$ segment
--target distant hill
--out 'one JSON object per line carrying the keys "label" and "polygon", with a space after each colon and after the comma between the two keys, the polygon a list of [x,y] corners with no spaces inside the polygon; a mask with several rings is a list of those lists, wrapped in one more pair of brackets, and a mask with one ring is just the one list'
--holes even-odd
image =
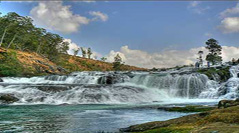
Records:
{"label": "distant hill", "polygon": [[[112,63],[105,62],[91,59],[84,58],[76,56],[73,56],[65,54],[61,54],[57,60],[57,61],[53,62],[51,61],[47,58],[34,52],[24,52],[16,50],[10,49],[7,50],[3,48],[0,48],[0,76],[36,76],[54,74],[67,74],[76,71],[114,71]],[[121,68],[122,71],[129,71],[146,70],[148,69],[126,65],[122,65]]]}

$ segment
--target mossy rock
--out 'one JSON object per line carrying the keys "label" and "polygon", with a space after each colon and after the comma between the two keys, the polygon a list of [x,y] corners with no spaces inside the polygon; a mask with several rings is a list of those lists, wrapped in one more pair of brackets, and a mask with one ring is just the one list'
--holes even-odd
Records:
{"label": "mossy rock", "polygon": [[157,109],[161,109],[166,111],[175,112],[198,112],[209,111],[214,109],[217,107],[205,106],[187,106],[183,107],[161,107]]}

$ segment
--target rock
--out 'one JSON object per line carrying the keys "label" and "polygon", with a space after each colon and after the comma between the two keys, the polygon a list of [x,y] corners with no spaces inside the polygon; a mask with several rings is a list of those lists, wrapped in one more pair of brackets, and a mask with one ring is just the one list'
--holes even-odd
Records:
{"label": "rock", "polygon": [[19,101],[18,97],[17,99],[13,94],[1,94],[0,99],[1,102],[7,104],[13,103]]}
{"label": "rock", "polygon": [[3,79],[0,78],[0,82],[4,82]]}
{"label": "rock", "polygon": [[57,67],[57,70],[60,72],[64,73],[69,72],[67,70],[61,67]]}
{"label": "rock", "polygon": [[51,92],[56,93],[57,92],[64,91],[72,89],[72,87],[68,86],[37,86],[38,89],[45,92]]}
{"label": "rock", "polygon": [[121,74],[113,73],[115,74],[100,77],[98,80],[98,84],[107,84],[108,85],[118,83],[122,83],[129,80],[131,78],[127,75],[125,74]]}
{"label": "rock", "polygon": [[116,79],[116,77],[112,75],[113,76],[109,75],[108,76],[104,76],[99,78],[98,81],[99,84],[114,84]]}
{"label": "rock", "polygon": [[238,106],[239,104],[239,98],[235,99],[237,100],[223,100],[219,101],[218,106],[218,108],[225,108],[233,106]]}

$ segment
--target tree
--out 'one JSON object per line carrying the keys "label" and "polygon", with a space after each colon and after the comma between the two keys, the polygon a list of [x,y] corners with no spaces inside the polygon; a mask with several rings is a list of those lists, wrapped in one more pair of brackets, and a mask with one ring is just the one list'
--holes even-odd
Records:
{"label": "tree", "polygon": [[82,47],[81,46],[82,56],[84,59],[86,56],[86,50]]}
{"label": "tree", "polygon": [[199,59],[198,57],[199,63],[202,67],[203,63],[203,58],[202,60],[203,51],[198,51]]}
{"label": "tree", "polygon": [[91,48],[88,48],[87,53],[89,60],[91,57],[92,53]]}
{"label": "tree", "polygon": [[79,52],[80,48],[76,48],[78,49],[73,49],[74,51],[74,56],[76,56]]}
{"label": "tree", "polygon": [[222,57],[220,56],[222,48],[219,44],[220,43],[216,40],[212,38],[210,39],[206,42],[206,49],[210,50],[209,51],[209,53],[206,57],[206,59],[209,63],[210,61],[214,66],[217,62],[218,63],[222,62]]}
{"label": "tree", "polygon": [[49,32],[42,28],[38,28],[33,25],[33,21],[30,17],[26,16],[21,16],[14,12],[11,12],[6,15],[2,16],[0,14],[0,46],[3,47],[7,48],[18,49],[22,51],[28,51],[37,52],[37,53],[49,58],[52,61],[58,59],[59,54],[67,54],[67,50],[69,49],[69,43],[65,42],[63,38],[57,34],[53,34]]}
{"label": "tree", "polygon": [[102,57],[101,60],[102,61],[104,62],[108,59],[106,57]]}
{"label": "tree", "polygon": [[122,66],[121,62],[122,64],[122,59],[118,53],[114,58],[113,66],[114,70],[116,70],[117,71],[121,69],[121,64]]}

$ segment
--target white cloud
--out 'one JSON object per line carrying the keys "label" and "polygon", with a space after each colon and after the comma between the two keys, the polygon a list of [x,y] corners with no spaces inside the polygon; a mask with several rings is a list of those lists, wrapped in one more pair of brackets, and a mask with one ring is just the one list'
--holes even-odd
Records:
{"label": "white cloud", "polygon": [[225,18],[222,20],[220,25],[219,26],[220,30],[221,29],[223,33],[232,33],[239,32],[239,17],[228,17],[226,18]]}
{"label": "white cloud", "polygon": [[234,15],[239,14],[239,2],[235,7],[227,9],[224,11],[220,13],[220,16],[223,18],[230,15]]}
{"label": "white cloud", "polygon": [[193,12],[198,14],[202,14],[206,11],[210,9],[210,7],[209,6],[203,7],[200,5],[202,3],[198,1],[193,1],[189,3],[188,8],[189,9],[193,11]]}
{"label": "white cloud", "polygon": [[231,58],[239,59],[239,47],[227,46],[222,46],[222,55],[221,55],[224,61],[230,61],[233,59]]}
{"label": "white cloud", "polygon": [[76,50],[80,47],[75,43],[71,41],[73,40],[69,39],[64,39],[64,42],[68,42],[69,44],[69,48],[68,52],[67,50],[68,54],[73,55],[74,54],[74,50]]}
{"label": "white cloud", "polygon": [[[69,44],[69,50],[67,52],[69,53],[67,54],[74,55],[74,51],[80,48],[76,43],[72,42],[72,40],[70,39],[64,39],[64,42],[68,42]],[[103,56],[99,53],[95,51],[92,51],[92,53],[91,58],[94,59],[98,59]],[[82,57],[82,55],[81,50],[80,50],[77,55],[78,56]],[[83,47],[83,49],[87,50],[88,48]]]}
{"label": "white cloud", "polygon": [[62,1],[52,2],[54,1],[50,1],[46,2],[39,2],[39,4],[30,11],[30,14],[34,21],[37,25],[40,25],[48,29],[58,31],[64,33],[68,33],[77,32],[81,25],[86,24],[88,24],[90,20],[88,18],[81,16],[77,14],[72,14],[74,13],[70,10],[71,6],[69,6],[63,5],[63,2]]}
{"label": "white cloud", "polygon": [[220,13],[220,17],[222,18],[221,23],[218,27],[220,28],[223,33],[234,33],[239,32],[239,3],[237,3],[237,5],[235,7],[231,8],[229,8]]}
{"label": "white cloud", "polygon": [[96,21],[96,20],[107,21],[108,19],[108,15],[98,11],[93,11],[89,12],[89,14],[95,17],[91,20]]}
{"label": "white cloud", "polygon": [[[169,50],[158,53],[150,53],[140,50],[133,50],[128,48],[130,47],[126,46],[122,46],[120,50],[121,51],[113,51],[113,50],[108,54],[107,59],[108,61],[113,62],[115,57],[117,53],[118,54],[122,57],[123,62],[130,65],[147,68],[151,68],[155,67],[160,68],[169,67],[173,67],[179,65],[185,65],[194,64],[196,61],[198,57],[197,53],[201,50],[205,52],[204,53],[203,57],[205,60],[205,56],[208,53],[205,47],[193,48],[189,50],[182,51],[178,50]],[[233,47],[223,46],[222,55],[222,57],[224,61],[228,61],[232,59],[232,58],[239,57],[239,47]]]}

